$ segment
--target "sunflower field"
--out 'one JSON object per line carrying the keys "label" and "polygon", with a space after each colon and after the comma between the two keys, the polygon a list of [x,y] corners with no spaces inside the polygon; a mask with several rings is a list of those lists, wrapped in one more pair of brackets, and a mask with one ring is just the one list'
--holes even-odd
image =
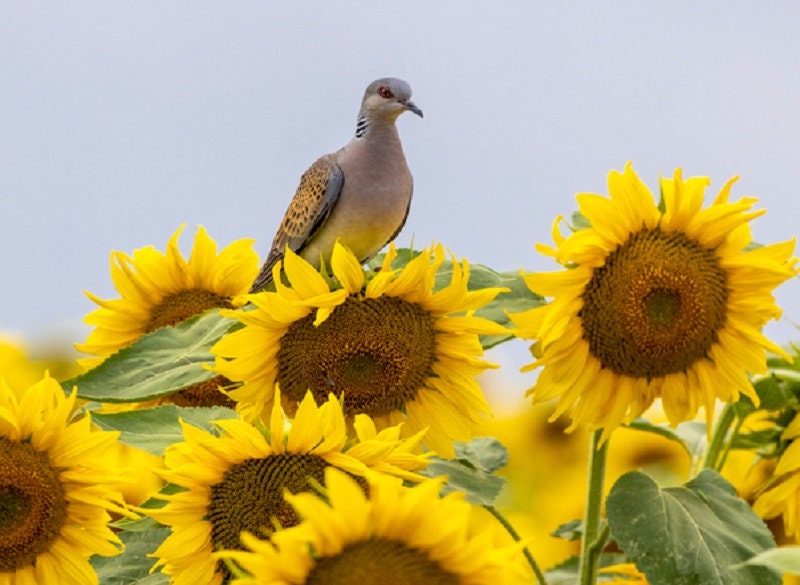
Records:
{"label": "sunflower field", "polygon": [[[198,227],[188,256],[179,250],[180,226],[161,251],[153,245],[111,255],[111,279],[119,297],[105,300],[89,292],[88,338],[75,344],[81,358],[36,360],[14,340],[0,342],[0,585],[72,584],[279,585],[712,584],[765,585],[800,582],[800,361],[798,348],[778,346],[762,333],[763,326],[782,315],[772,292],[799,272],[794,241],[755,243],[749,224],[764,212],[751,197],[733,197],[734,178],[710,196],[708,177],[661,177],[655,194],[628,165],[608,175],[607,194],[578,193],[575,213],[554,218],[551,243],[537,243],[537,251],[555,261],[553,272],[501,272],[460,259],[441,243],[418,249],[389,246],[365,266],[341,243],[319,270],[288,248],[266,291],[249,292],[261,264],[249,238],[219,248],[203,227]],[[489,374],[498,367],[484,354],[504,343],[530,347],[526,388],[498,387]],[[504,396],[528,396],[523,409],[495,409]]]}

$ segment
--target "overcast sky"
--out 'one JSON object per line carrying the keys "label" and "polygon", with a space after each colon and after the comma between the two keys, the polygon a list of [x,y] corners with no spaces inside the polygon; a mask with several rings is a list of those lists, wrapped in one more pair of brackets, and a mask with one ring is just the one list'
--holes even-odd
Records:
{"label": "overcast sky", "polygon": [[[180,223],[190,224],[181,241],[187,251],[198,223],[222,246],[240,237],[255,237],[262,258],[303,171],[318,156],[344,145],[353,134],[357,109],[365,86],[379,76],[406,78],[426,118],[405,115],[397,122],[415,182],[415,202],[398,244],[441,242],[461,257],[502,270],[556,268],[533,250],[536,241],[549,242],[553,217],[574,211],[576,191],[606,192],[606,174],[631,160],[643,180],[656,189],[659,174],[710,175],[713,195],[731,175],[742,175],[733,196],[757,196],[769,213],[754,223],[755,238],[765,243],[788,239],[798,234],[800,171],[800,3],[796,2],[432,2],[280,2],[195,1],[73,2],[4,2],[0,7],[0,329],[38,340],[58,335],[81,342],[88,330],[80,321],[94,307],[83,295],[84,288],[106,298],[116,297],[109,276],[109,252],[154,245],[161,250]],[[800,284],[795,280],[778,290],[786,319],[766,332],[781,343],[800,336],[788,320],[800,321]]]}

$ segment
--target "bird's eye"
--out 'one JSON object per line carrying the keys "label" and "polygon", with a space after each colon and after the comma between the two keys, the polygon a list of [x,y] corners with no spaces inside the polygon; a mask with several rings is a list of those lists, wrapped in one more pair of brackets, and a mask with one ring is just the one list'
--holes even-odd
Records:
{"label": "bird's eye", "polygon": [[385,86],[381,86],[378,90],[378,95],[379,95],[383,98],[388,99],[393,97],[393,94],[389,88]]}

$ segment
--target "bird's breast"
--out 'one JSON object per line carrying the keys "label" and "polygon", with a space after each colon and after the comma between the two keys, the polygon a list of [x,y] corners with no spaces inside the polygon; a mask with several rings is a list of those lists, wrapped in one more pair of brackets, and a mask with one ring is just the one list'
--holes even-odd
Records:
{"label": "bird's breast", "polygon": [[375,152],[362,154],[360,161],[351,155],[360,153],[348,153],[339,162],[345,177],[341,194],[328,219],[308,247],[306,258],[318,260],[320,253],[331,249],[337,238],[344,244],[360,259],[364,261],[374,256],[397,232],[404,223],[413,191],[413,179],[401,151],[376,157]]}

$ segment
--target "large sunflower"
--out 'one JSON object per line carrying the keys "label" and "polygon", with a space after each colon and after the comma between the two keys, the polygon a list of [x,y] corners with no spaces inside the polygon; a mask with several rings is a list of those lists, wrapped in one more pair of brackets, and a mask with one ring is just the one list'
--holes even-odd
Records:
{"label": "large sunflower", "polygon": [[529,289],[553,299],[550,304],[512,316],[519,337],[538,340],[533,349],[537,360],[526,369],[543,368],[534,387],[529,391],[537,402],[559,397],[554,419],[569,410],[573,426],[604,427],[605,437],[621,423],[641,414],[659,396],[672,425],[694,417],[702,404],[711,418],[715,400],[736,401],[741,393],[758,401],[747,373],[762,373],[766,370],[765,349],[789,359],[785,352],[759,331],[766,322],[781,315],[772,295],[773,288],[795,275],[794,240],[761,247],[753,247],[748,222],[764,212],[751,210],[756,199],[728,200],[733,179],[726,183],[709,208],[701,209],[709,178],[695,177],[684,181],[678,169],[673,179],[661,179],[662,207],[657,206],[649,189],[627,164],[623,173],[609,173],[609,197],[593,194],[578,194],[579,209],[592,226],[564,237],[554,225],[555,248],[540,246],[538,250],[555,258],[567,270],[551,273],[535,273],[525,276]]}
{"label": "large sunflower", "polygon": [[[169,239],[165,254],[149,246],[134,251],[132,256],[118,251],[111,252],[111,279],[121,298],[104,300],[89,292],[84,293],[100,307],[87,315],[84,322],[94,327],[83,344],[77,344],[78,350],[98,357],[79,360],[84,367],[92,367],[113,353],[129,345],[142,336],[164,326],[174,325],[212,308],[234,308],[244,304],[244,297],[259,269],[259,259],[252,247],[253,239],[240,239],[230,244],[218,253],[216,243],[202,226],[198,227],[189,260],[182,256],[178,243],[184,224]],[[177,393],[169,399],[182,406],[227,405],[225,396],[218,391],[218,385],[227,385],[227,381],[215,379]]]}
{"label": "large sunflower", "polygon": [[332,255],[331,265],[336,284],[330,282],[302,258],[288,250],[282,266],[292,287],[280,283],[278,266],[275,270],[277,290],[247,297],[257,308],[250,312],[227,312],[246,326],[220,340],[211,351],[217,355],[215,370],[227,378],[244,383],[229,396],[260,411],[272,404],[276,385],[280,388],[286,401],[297,403],[309,388],[318,402],[325,401],[330,393],[344,397],[345,414],[367,413],[382,427],[406,421],[411,434],[427,427],[426,444],[444,456],[452,455],[452,440],[469,440],[474,425],[490,412],[475,377],[491,365],[483,360],[479,334],[502,334],[508,331],[493,322],[472,315],[472,311],[490,302],[502,289],[496,288],[468,291],[469,264],[453,261],[450,284],[434,291],[436,275],[446,256],[441,245],[424,250],[400,270],[391,268],[398,252],[391,246],[378,272],[367,283],[367,275],[352,252],[337,243]]}
{"label": "large sunflower", "polygon": [[362,415],[355,419],[356,441],[348,441],[345,420],[340,401],[334,398],[318,407],[309,393],[300,404],[290,427],[285,431],[284,413],[278,400],[272,409],[269,433],[240,419],[223,420],[216,423],[223,434],[219,437],[186,424],[183,428],[185,440],[168,448],[165,455],[165,470],[160,472],[166,480],[187,490],[173,495],[161,496],[169,502],[166,507],[149,512],[155,519],[172,527],[172,533],[154,554],[173,584],[222,583],[227,571],[212,556],[214,550],[239,548],[242,529],[266,537],[277,527],[286,527],[296,524],[297,518],[293,510],[283,499],[284,491],[296,492],[308,489],[313,482],[322,483],[326,467],[335,466],[359,478],[379,472],[416,481],[423,480],[413,471],[425,467],[426,457],[414,454],[422,435],[400,440],[398,426],[378,432],[369,417]]}
{"label": "large sunflower", "polygon": [[110,519],[109,511],[125,514],[121,497],[111,486],[120,480],[109,468],[105,453],[115,444],[118,433],[93,430],[88,416],[73,420],[76,393],[66,396],[58,383],[47,375],[43,379],[18,395],[0,378],[0,585],[60,583],[79,585],[97,583],[97,576],[88,561],[92,555],[112,556],[119,552],[122,543],[107,525]]}
{"label": "large sunflower", "polygon": [[371,479],[368,496],[353,479],[336,470],[326,470],[325,500],[311,492],[285,496],[303,520],[298,526],[276,533],[270,543],[245,532],[241,537],[248,551],[226,551],[219,553],[219,557],[233,559],[249,576],[234,580],[237,585],[380,585],[390,583],[397,585],[488,585],[529,582],[520,570],[521,551],[519,546],[498,545],[490,525],[477,530],[470,525],[473,508],[456,491],[440,498],[441,481],[428,481],[409,489],[386,477]]}

